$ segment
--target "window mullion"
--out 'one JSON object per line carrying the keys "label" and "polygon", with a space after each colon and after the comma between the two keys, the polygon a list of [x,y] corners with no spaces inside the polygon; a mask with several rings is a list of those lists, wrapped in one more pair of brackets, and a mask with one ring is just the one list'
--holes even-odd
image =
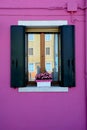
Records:
{"label": "window mullion", "polygon": [[45,70],[45,35],[46,34],[42,33],[40,35],[40,62],[41,68],[41,72],[44,72]]}

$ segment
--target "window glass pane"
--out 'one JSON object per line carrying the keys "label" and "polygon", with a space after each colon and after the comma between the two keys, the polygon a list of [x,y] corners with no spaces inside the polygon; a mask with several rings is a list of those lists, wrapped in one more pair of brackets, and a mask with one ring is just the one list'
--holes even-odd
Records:
{"label": "window glass pane", "polygon": [[61,81],[61,44],[60,37],[60,33],[58,36],[58,44],[59,42],[58,47],[58,58],[59,56],[58,63],[58,80]]}
{"label": "window glass pane", "polygon": [[[34,40],[32,41],[31,42],[28,38],[28,81],[35,81],[35,77],[37,73],[40,73],[40,34],[33,34],[34,36]],[[27,35],[32,35],[30,34],[29,34]],[[28,37],[29,39],[29,36]]]}
{"label": "window glass pane", "polygon": [[[50,73],[52,73],[53,82],[54,81],[62,80],[61,79],[60,75],[61,71],[61,61],[59,57],[61,57],[60,44],[59,45],[60,41],[59,34],[54,33],[52,34],[48,34],[51,35],[51,38],[49,42],[44,40],[46,39],[45,38],[47,34],[39,33],[41,34],[33,34],[34,36],[34,41],[29,41],[29,38],[28,41],[28,80],[31,81],[35,81],[35,77],[37,73],[43,72],[46,71]],[[28,35],[30,35],[29,33]],[[43,70],[45,71],[42,71]]]}
{"label": "window glass pane", "polygon": [[[50,55],[45,55],[45,67],[46,71],[49,71],[47,72],[52,73],[53,81],[58,81],[58,34],[51,34],[51,40],[49,42],[45,41],[45,50],[49,45],[49,47],[51,51],[50,50]],[[45,35],[47,35],[46,33]]]}

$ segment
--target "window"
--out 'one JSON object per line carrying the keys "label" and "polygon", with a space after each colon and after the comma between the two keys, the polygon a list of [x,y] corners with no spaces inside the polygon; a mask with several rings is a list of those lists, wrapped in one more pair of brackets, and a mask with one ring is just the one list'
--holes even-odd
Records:
{"label": "window", "polygon": [[46,47],[46,55],[50,55],[50,47]]}
{"label": "window", "polygon": [[[75,61],[74,42],[74,25],[65,25],[63,26],[57,27],[57,30],[59,31],[46,31],[49,30],[50,29],[46,29],[45,28],[46,32],[41,29],[41,32],[39,29],[39,32],[33,32],[35,37],[37,36],[37,38],[35,38],[35,43],[31,43],[31,41],[28,42],[28,36],[30,32],[26,32],[26,30],[25,26],[11,26],[11,87],[23,87],[27,85],[28,81],[34,83],[35,79],[35,75],[39,72],[43,72],[47,69],[49,69],[50,73],[52,73],[53,77],[52,84],[53,86],[56,85],[71,87],[75,86]],[[33,48],[34,52],[36,55],[31,58],[32,57],[28,56],[28,48]],[[50,57],[46,56],[45,53],[45,48],[49,47],[47,46],[50,45],[51,53]],[[46,42],[45,37],[47,34],[51,35],[51,39],[50,42]],[[33,69],[33,65],[35,62],[34,72]],[[27,64],[31,64],[32,62],[32,65],[27,66],[29,65]],[[33,71],[33,73],[31,72],[29,71]],[[31,73],[30,75],[28,74]],[[35,46],[35,50],[34,48]],[[49,64],[48,62],[49,60]]]}
{"label": "window", "polygon": [[50,72],[51,70],[52,72],[52,64],[50,63],[46,63],[46,71]]}
{"label": "window", "polygon": [[[32,46],[34,51],[34,55],[35,53],[34,57],[32,54],[32,59],[30,55],[28,57],[28,64],[31,63],[36,63],[34,64],[39,63],[37,66],[36,65],[33,73],[30,73],[28,70],[28,79],[29,83],[31,81],[35,81],[35,78],[36,74],[39,73],[47,71],[53,75],[53,78],[52,84],[56,84],[53,82],[55,81],[58,86],[58,74],[55,73],[59,73],[58,70],[58,62],[60,58],[59,56],[58,58],[58,47],[59,43],[58,39],[59,35],[58,33],[50,33],[52,41],[51,39],[48,44],[45,40],[45,36],[47,35],[44,31],[43,33],[41,32],[39,33],[34,33],[35,40],[34,40],[33,44],[30,42],[28,42],[28,47],[30,49],[29,47]],[[51,56],[50,53],[50,47],[51,49]],[[45,55],[45,51],[46,49],[46,54],[48,55]],[[54,76],[54,75],[56,75],[56,79]],[[49,46],[49,47],[46,46],[50,45]],[[49,54],[49,58],[48,56]],[[49,60],[49,64],[48,62]],[[33,78],[34,80],[32,80]]]}
{"label": "window", "polygon": [[33,55],[33,48],[28,48],[28,53],[29,55]]}
{"label": "window", "polygon": [[32,72],[34,71],[34,64],[33,63],[29,63],[28,65],[28,69],[30,70],[27,71]]}
{"label": "window", "polygon": [[34,81],[35,80],[34,71],[34,63],[28,63],[28,81]]}
{"label": "window", "polygon": [[49,34],[45,34],[45,41],[50,41],[51,39],[51,35]]}
{"label": "window", "polygon": [[28,41],[33,41],[34,39],[34,35],[33,34],[29,34],[28,37]]}

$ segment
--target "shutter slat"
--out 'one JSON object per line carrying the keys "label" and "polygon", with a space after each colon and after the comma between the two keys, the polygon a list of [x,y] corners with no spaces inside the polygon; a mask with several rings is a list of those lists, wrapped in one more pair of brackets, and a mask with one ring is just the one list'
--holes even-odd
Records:
{"label": "shutter slat", "polygon": [[72,87],[76,86],[75,85],[75,36],[74,32],[75,28],[74,25],[65,25],[60,27],[61,41],[61,86]]}

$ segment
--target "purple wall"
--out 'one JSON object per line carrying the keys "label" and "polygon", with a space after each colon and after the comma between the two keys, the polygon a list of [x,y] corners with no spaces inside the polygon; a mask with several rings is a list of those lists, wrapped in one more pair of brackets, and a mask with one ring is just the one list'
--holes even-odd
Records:
{"label": "purple wall", "polygon": [[[0,130],[55,130],[86,130],[86,103],[85,80],[85,43],[86,45],[85,38],[85,30],[86,32],[85,25],[85,15],[84,2],[86,1],[80,0],[76,0],[72,2],[71,4],[69,0],[42,0],[44,1],[38,0],[19,0],[21,1],[16,0],[12,1],[13,0],[8,0],[8,2],[5,0],[1,0],[0,3]],[[68,20],[69,25],[70,24],[74,24],[76,27],[76,39],[75,37],[76,43],[75,45],[76,49],[76,87],[74,88],[70,88],[68,93],[18,93],[18,91],[19,90],[10,88],[10,25],[18,24],[18,20]],[[68,10],[74,10],[77,12],[72,13],[67,11]]]}

